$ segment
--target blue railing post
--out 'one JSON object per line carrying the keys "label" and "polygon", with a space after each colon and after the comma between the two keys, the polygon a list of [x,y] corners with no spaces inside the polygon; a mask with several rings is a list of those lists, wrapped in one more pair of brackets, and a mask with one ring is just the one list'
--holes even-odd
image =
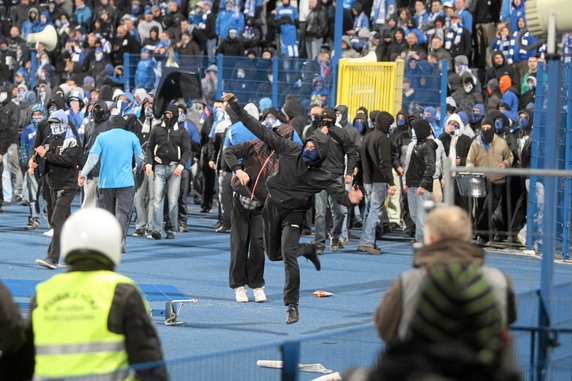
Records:
{"label": "blue railing post", "polygon": [[[338,78],[339,61],[341,57],[341,51],[343,28],[343,10],[342,1],[337,1],[335,9],[335,14],[334,47],[334,55],[331,59],[330,66],[330,90],[328,100],[330,107],[335,107],[337,103],[337,92]],[[316,57],[309,57],[310,60]]]}
{"label": "blue railing post", "polygon": [[278,87],[279,79],[279,58],[276,54],[272,59],[272,76],[273,74],[272,83],[272,103],[274,107],[278,107],[278,99],[279,85]]}
{"label": "blue railing post", "polygon": [[282,344],[282,359],[283,363],[281,375],[282,375],[281,381],[298,381],[298,366],[300,355],[300,341],[290,341]]}
{"label": "blue railing post", "polygon": [[[540,135],[541,129],[546,129],[544,121],[544,115],[545,111],[543,110],[546,90],[545,71],[545,65],[541,61],[538,66],[537,78],[538,82],[536,92],[535,105],[534,126],[530,139],[532,139],[531,152],[531,157],[530,168],[539,169],[540,141]],[[537,176],[530,176],[529,183],[527,215],[526,249],[531,250],[534,244],[536,235],[538,234],[536,223],[537,206]]]}
{"label": "blue railing post", "polygon": [[216,99],[222,99],[223,88],[224,74],[224,55],[220,54],[218,54],[217,59],[217,63],[218,77],[217,82]]}
{"label": "blue railing post", "polygon": [[[572,64],[568,64],[564,68],[567,72],[567,101],[566,134],[565,138],[566,143],[565,156],[565,170],[572,170],[572,87]],[[571,212],[572,192],[572,178],[568,177],[565,180],[564,196],[563,225],[563,241],[562,245],[563,249],[563,260],[567,261],[569,259],[570,245],[570,238],[571,228],[570,223],[572,211]]]}
{"label": "blue railing post", "polygon": [[131,73],[130,62],[130,58],[131,54],[125,52],[124,57],[124,91],[129,92],[130,90],[130,81]]}
{"label": "blue railing post", "polygon": [[30,74],[31,88],[33,89],[35,86],[36,81],[37,63],[37,54],[35,50],[32,50],[31,55],[31,70]]}
{"label": "blue railing post", "polygon": [[[549,195],[544,200],[542,227],[542,252],[541,275],[541,302],[544,308],[540,308],[539,315],[539,326],[549,328],[552,312],[553,278],[554,262],[556,223],[558,201],[556,196],[558,191],[558,178],[551,176],[544,179],[545,195]],[[561,116],[561,93],[562,65],[560,60],[553,57],[548,60],[548,72],[547,103],[550,108],[546,115],[546,129],[545,134],[546,140],[544,146],[545,153],[544,168],[549,169],[558,169],[560,124]],[[539,380],[544,379],[549,366],[549,353],[548,338],[546,334],[542,334],[539,341],[538,360],[539,369],[538,374]]]}
{"label": "blue railing post", "polygon": [[448,84],[448,60],[442,60],[441,63],[442,66],[441,71],[440,95],[440,114],[441,128],[445,131],[445,124],[444,126],[446,115],[446,103]]}

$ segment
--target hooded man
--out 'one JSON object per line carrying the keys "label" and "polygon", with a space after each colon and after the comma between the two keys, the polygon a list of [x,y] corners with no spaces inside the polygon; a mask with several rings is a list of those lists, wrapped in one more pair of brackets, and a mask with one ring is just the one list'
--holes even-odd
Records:
{"label": "hooded man", "polygon": [[441,135],[443,131],[439,125],[437,119],[437,113],[435,107],[429,106],[424,109],[422,119],[426,120],[429,123],[434,137],[437,138]]}
{"label": "hooded man", "polygon": [[[66,113],[62,110],[57,110],[50,115],[48,119],[50,130],[50,136],[43,142],[35,148],[37,156],[44,159],[45,164],[43,170],[46,175],[47,173],[53,208],[52,212],[48,219],[50,225],[54,230],[52,239],[49,246],[46,259],[36,259],[36,264],[49,269],[57,269],[60,253],[60,236],[62,227],[66,219],[71,213],[71,206],[77,187],[77,168],[81,161],[82,150],[78,140],[76,132],[69,124]],[[38,164],[34,163],[29,168],[36,168]]]}
{"label": "hooded man", "polygon": [[426,212],[424,206],[424,201],[430,200],[433,189],[433,179],[436,169],[436,157],[437,143],[432,139],[430,139],[431,131],[431,126],[427,120],[414,120],[411,124],[414,134],[414,140],[410,145],[408,149],[405,172],[405,184],[402,189],[407,192],[408,204],[412,219],[415,223],[415,242],[422,242],[424,233],[423,228],[423,222]]}
{"label": "hooded man", "polygon": [[[93,106],[91,112],[92,119],[87,123],[84,131],[83,148],[84,155],[83,164],[85,163],[98,135],[110,129],[109,112],[106,101],[97,101]],[[101,164],[97,163],[86,178],[83,188],[83,195],[82,208],[89,207],[95,207],[98,196],[99,173],[100,165]]]}
{"label": "hooded man", "polygon": [[413,221],[410,216],[407,199],[407,192],[403,191],[404,180],[403,176],[406,162],[408,147],[412,140],[412,132],[409,120],[409,114],[407,110],[403,109],[396,114],[395,127],[389,136],[392,143],[392,150],[394,153],[393,162],[393,166],[398,177],[393,181],[399,185],[400,201],[399,199],[400,219],[404,224],[403,229],[406,236],[413,237],[415,230],[415,226]]}
{"label": "hooded man", "polygon": [[[325,156],[321,167],[329,171],[334,179],[341,185],[346,184],[351,184],[354,170],[356,164],[357,156],[354,143],[349,136],[346,129],[339,127],[337,123],[335,125],[336,115],[334,109],[327,107],[323,109],[319,130],[318,128],[309,138],[318,135],[323,135],[324,126],[328,131],[327,138],[331,140],[329,154]],[[334,252],[340,248],[340,240],[342,233],[342,226],[347,210],[343,205],[339,204],[327,191],[323,190],[315,194],[315,240],[319,254],[323,253],[327,236],[326,221],[327,208],[330,207],[332,211],[333,223],[331,234],[332,238],[330,243],[331,249]]]}
{"label": "hooded man", "polygon": [[133,205],[135,191],[132,165],[135,161],[136,171],[140,170],[143,160],[143,153],[137,136],[132,132],[126,131],[126,121],[123,117],[115,115],[110,122],[110,129],[99,134],[93,144],[86,162],[78,179],[79,186],[83,186],[87,177],[98,162],[102,164],[99,173],[99,193],[98,206],[107,210],[117,218],[122,228],[123,238],[123,244],[122,251],[125,251],[126,237]]}
{"label": "hooded man", "polygon": [[470,119],[470,128],[474,131],[472,132],[476,133],[481,130],[480,129],[481,124],[482,120],[485,116],[485,108],[483,104],[476,104],[473,108]]}
{"label": "hooded man", "polygon": [[474,105],[483,103],[483,98],[481,92],[476,88],[473,76],[465,72],[461,77],[463,86],[452,94],[452,96],[456,103],[457,107],[457,112],[464,111],[469,115],[472,111]]}
{"label": "hooded man", "polygon": [[315,243],[299,244],[302,224],[306,213],[311,207],[311,197],[325,188],[339,202],[345,206],[358,203],[362,197],[361,191],[353,188],[347,193],[341,184],[335,180],[328,170],[324,169],[321,165],[328,155],[328,147],[330,140],[326,134],[330,132],[327,127],[323,128],[322,134],[317,133],[305,142],[303,147],[270,131],[244,111],[233,94],[226,94],[224,99],[248,129],[261,139],[267,146],[275,150],[280,158],[279,171],[266,182],[269,196],[266,200],[263,212],[264,246],[271,261],[283,260],[286,272],[284,294],[284,302],[288,307],[286,324],[296,323],[299,319],[298,309],[300,280],[297,258],[302,255],[311,261],[318,271],[321,267]]}
{"label": "hooded man", "polygon": [[147,238],[160,239],[164,224],[163,208],[166,195],[168,202],[168,217],[171,230],[167,232],[167,239],[174,239],[178,226],[178,200],[180,189],[181,174],[187,161],[192,157],[191,143],[188,132],[185,128],[181,128],[178,123],[179,113],[178,107],[174,105],[168,105],[163,115],[161,123],[152,129],[145,152],[145,166],[147,176],[154,175],[154,191],[152,231]]}
{"label": "hooded man", "polygon": [[[506,141],[495,133],[495,126],[500,113],[496,110],[490,110],[482,121],[481,132],[471,144],[467,158],[467,167],[507,168],[512,165],[514,157]],[[489,214],[489,208],[494,212],[503,205],[503,200],[506,194],[506,176],[500,175],[486,175],[488,192],[486,197],[478,199],[477,204],[476,234],[478,244],[483,244],[489,240],[491,236],[506,226],[503,216],[508,215],[501,210],[500,213]]]}
{"label": "hooded man", "polygon": [[513,82],[510,76],[506,74],[500,77],[499,85],[502,93],[501,104],[506,102],[507,108],[508,116],[511,120],[516,121],[517,117],[517,113],[519,104],[517,92],[519,91],[517,85],[513,86]]}
{"label": "hooded man", "polygon": [[375,123],[376,126],[374,130],[365,136],[360,152],[361,159],[366,200],[364,212],[364,222],[358,251],[365,252],[373,255],[377,255],[381,254],[381,250],[376,245],[376,228],[378,219],[388,193],[392,196],[396,191],[393,180],[392,167],[392,151],[391,142],[388,136],[390,127],[393,123],[394,119],[392,115],[383,111],[377,115]]}

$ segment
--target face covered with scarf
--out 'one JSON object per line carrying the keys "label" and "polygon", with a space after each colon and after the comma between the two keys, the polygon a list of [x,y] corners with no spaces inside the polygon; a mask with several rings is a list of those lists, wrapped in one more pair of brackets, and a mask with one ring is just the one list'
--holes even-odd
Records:
{"label": "face covered with scarf", "polygon": [[481,128],[481,134],[483,143],[487,144],[491,144],[494,138],[495,132],[495,130],[492,125],[488,124],[483,124]]}

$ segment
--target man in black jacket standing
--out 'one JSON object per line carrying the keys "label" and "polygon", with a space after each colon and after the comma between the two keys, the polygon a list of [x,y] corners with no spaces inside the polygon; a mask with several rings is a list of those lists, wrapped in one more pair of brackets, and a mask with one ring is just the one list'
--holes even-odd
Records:
{"label": "man in black jacket standing", "polygon": [[424,201],[430,200],[433,187],[433,178],[436,168],[436,153],[437,145],[433,139],[429,139],[431,132],[431,125],[425,120],[418,119],[411,123],[413,129],[415,133],[416,141],[409,145],[407,167],[405,170],[405,182],[404,189],[407,193],[409,210],[416,227],[415,238],[415,242],[423,242],[423,223],[426,212],[424,206]]}
{"label": "man in black jacket standing", "polygon": [[[321,166],[330,172],[333,179],[343,186],[344,183],[350,183],[357,160],[357,155],[354,142],[351,139],[346,129],[335,126],[336,113],[333,108],[325,107],[322,113],[320,129],[315,131],[311,138],[316,134],[323,135],[324,126],[328,132],[326,136],[330,139],[329,152]],[[329,204],[332,211],[333,224],[331,232],[331,252],[337,251],[340,246],[340,239],[344,218],[347,212],[344,205],[340,204],[330,195],[324,189],[315,195],[315,241],[317,245],[318,254],[323,254],[326,237],[326,220],[327,208]]]}
{"label": "man in black jacket standing", "polygon": [[163,119],[160,125],[153,126],[145,152],[145,167],[147,176],[154,175],[153,217],[151,233],[146,238],[160,239],[164,224],[163,209],[166,193],[168,202],[168,214],[171,230],[166,232],[166,239],[174,239],[178,226],[178,199],[180,190],[181,174],[187,161],[192,155],[191,145],[188,131],[184,128],[179,127],[178,120],[179,114],[178,107],[174,105],[168,105],[163,115]]}
{"label": "man in black jacket standing", "polygon": [[296,323],[299,319],[298,306],[299,299],[300,277],[297,258],[302,255],[311,261],[318,271],[321,267],[319,257],[317,256],[315,243],[299,243],[302,225],[306,213],[311,207],[313,195],[326,189],[338,203],[347,206],[359,203],[362,197],[361,190],[353,188],[347,193],[342,185],[322,165],[327,156],[330,139],[324,134],[329,131],[324,127],[322,134],[316,134],[306,141],[302,147],[290,140],[286,139],[271,131],[244,111],[233,94],[226,94],[224,99],[246,127],[277,153],[280,158],[278,172],[267,181],[268,198],[266,200],[263,211],[264,244],[269,260],[274,261],[284,260],[285,269],[284,303],[288,308],[286,324]]}
{"label": "man in black jacket standing", "polygon": [[392,147],[391,142],[387,135],[390,127],[394,120],[393,116],[384,111],[378,114],[375,121],[376,125],[375,129],[365,137],[360,153],[362,164],[364,186],[366,194],[366,200],[364,214],[364,222],[358,251],[365,252],[369,254],[376,255],[381,254],[381,250],[375,245],[376,237],[376,227],[379,219],[379,215],[387,195],[389,185],[389,194],[393,195],[395,192],[392,170]]}
{"label": "man in black jacket standing", "polygon": [[[51,131],[51,135],[44,144],[35,148],[37,155],[45,161],[44,172],[48,174],[48,178],[53,208],[49,221],[51,226],[54,230],[53,236],[48,249],[47,257],[43,259],[36,259],[37,264],[52,270],[57,267],[60,255],[60,237],[62,226],[71,212],[71,206],[77,187],[77,170],[82,158],[82,149],[78,142],[78,138],[72,128],[68,123],[67,114],[62,110],[57,110],[51,114],[48,120]],[[33,163],[32,168],[36,168],[37,164]]]}

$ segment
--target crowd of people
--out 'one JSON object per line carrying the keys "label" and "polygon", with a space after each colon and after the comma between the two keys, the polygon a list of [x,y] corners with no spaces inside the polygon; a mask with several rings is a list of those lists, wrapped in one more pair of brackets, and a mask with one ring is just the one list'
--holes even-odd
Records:
{"label": "crowd of people", "polygon": [[[0,152],[12,193],[0,191],[5,203],[15,202],[29,205],[28,230],[39,229],[44,214],[53,236],[48,255],[36,263],[52,269],[58,266],[60,233],[78,186],[82,187],[82,207],[101,206],[115,214],[123,226],[123,251],[132,218],[135,222],[134,237],[174,239],[177,233],[187,232],[188,206],[190,198],[209,214],[215,199],[218,203],[218,222],[212,226],[217,233],[235,232],[236,259],[246,250],[244,234],[236,226],[262,208],[266,200],[265,179],[272,179],[265,166],[279,167],[278,159],[266,145],[264,151],[270,163],[260,163],[248,172],[236,147],[256,138],[224,99],[216,99],[217,73],[215,54],[269,58],[274,54],[286,57],[306,57],[317,68],[311,80],[314,90],[307,98],[295,92],[285,95],[283,105],[238,91],[235,95],[250,116],[301,146],[321,135],[328,137],[328,154],[321,157],[320,167],[327,169],[332,180],[350,191],[357,186],[366,196],[359,206],[353,206],[338,193],[318,192],[300,225],[301,234],[308,234],[315,225],[315,250],[322,255],[328,243],[332,252],[339,250],[351,239],[349,228],[362,228],[358,251],[380,255],[378,242],[387,232],[398,231],[422,243],[426,200],[441,201],[446,166],[525,167],[529,164],[536,83],[539,61],[543,61],[543,46],[526,32],[519,43],[514,42],[526,23],[522,1],[417,1],[405,4],[391,1],[344,1],[342,57],[356,57],[374,53],[379,61],[406,59],[402,110],[394,114],[359,107],[353,116],[345,105],[327,107],[327,90],[333,30],[334,5],[328,0],[273,3],[254,0],[210,2],[83,1],[52,1],[35,3],[25,0],[2,8],[3,35],[0,39],[0,62],[3,85],[0,91]],[[463,178],[455,179],[455,202],[469,212],[475,226],[475,238],[480,245],[490,241],[522,242],[526,213],[526,179],[489,176],[484,180],[487,193],[471,198]],[[153,114],[154,90],[171,49],[181,55],[206,55],[211,63],[202,75],[202,98],[174,100],[161,115]],[[440,110],[422,89],[439,88],[428,76],[446,59],[449,63],[447,110]],[[260,301],[264,299],[261,276],[243,280],[243,262],[229,279],[239,301],[247,299],[244,286],[251,285]],[[124,54],[141,54],[133,91],[124,91]],[[24,42],[31,33],[41,33],[50,24],[56,29],[58,44],[54,49],[46,40],[31,47]],[[572,40],[566,33],[562,46],[564,60],[569,59]],[[36,58],[38,70],[32,71],[32,57]]]}

